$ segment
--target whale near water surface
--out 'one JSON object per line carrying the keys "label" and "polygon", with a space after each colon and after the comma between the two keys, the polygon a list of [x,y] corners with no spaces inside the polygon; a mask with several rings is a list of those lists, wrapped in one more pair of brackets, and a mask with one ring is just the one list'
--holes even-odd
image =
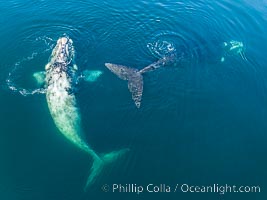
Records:
{"label": "whale near water surface", "polygon": [[[142,69],[141,70],[129,67],[123,65],[110,63],[105,63],[105,66],[118,77],[123,80],[129,81],[128,82],[128,88],[132,95],[132,98],[137,108],[140,108],[141,104],[142,97],[143,91],[143,74],[159,69],[159,68],[174,65],[180,60],[179,55],[177,55],[175,51],[174,52],[168,53],[161,58],[155,62],[147,66]],[[241,56],[242,59],[247,61],[247,59],[244,52],[244,44],[239,41],[231,40],[228,42],[223,42],[222,49],[223,54],[221,56],[220,62],[224,62],[226,56],[233,56],[237,55]]]}
{"label": "whale near water surface", "polygon": [[[55,124],[61,134],[69,141],[78,148],[85,152],[93,161],[89,175],[84,188],[85,190],[94,182],[96,178],[101,172],[106,164],[108,164],[114,161],[129,150],[127,149],[123,149],[118,151],[114,151],[106,154],[99,154],[94,151],[82,136],[84,135],[81,125],[81,117],[78,105],[77,104],[74,90],[80,78],[78,68],[74,61],[75,53],[73,42],[69,37],[60,37],[58,40],[56,45],[53,50],[48,63],[45,67],[45,72],[40,72],[35,74],[35,77],[40,81],[44,75],[46,90],[46,98],[49,110]],[[94,81],[101,75],[101,71],[91,71],[87,70],[83,75],[86,81]]]}
{"label": "whale near water surface", "polygon": [[[54,123],[61,134],[70,142],[88,155],[93,162],[91,166],[90,172],[85,185],[84,190],[91,186],[106,165],[116,160],[130,149],[123,149],[105,154],[99,154],[91,148],[87,141],[83,137],[84,133],[81,124],[81,117],[75,94],[75,88],[81,79],[86,81],[93,82],[103,73],[97,70],[86,70],[81,74],[75,62],[75,51],[73,42],[69,37],[65,36],[58,39],[55,47],[53,49],[49,61],[45,67],[45,71],[33,73],[33,76],[37,81],[39,85],[45,84],[45,88],[46,98],[49,110]],[[132,94],[132,98],[137,108],[140,108],[143,90],[143,74],[156,70],[162,67],[173,65],[177,60],[177,56],[174,52],[163,57],[157,61],[147,66],[140,70],[121,65],[109,63],[104,63],[107,68],[121,79],[128,81],[128,88]],[[245,60],[247,60],[244,53],[244,46],[242,42],[232,40],[229,42],[224,42],[223,44],[225,51],[221,58],[221,62],[225,62],[225,56],[232,55],[240,55]],[[16,91],[16,88],[9,84],[9,88]],[[20,93],[24,94],[19,90]]]}

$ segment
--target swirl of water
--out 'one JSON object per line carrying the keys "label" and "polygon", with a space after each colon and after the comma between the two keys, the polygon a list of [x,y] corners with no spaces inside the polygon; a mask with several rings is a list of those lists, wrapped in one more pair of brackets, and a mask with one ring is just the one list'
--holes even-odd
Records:
{"label": "swirl of water", "polygon": [[196,45],[194,45],[194,41],[190,41],[189,39],[182,35],[178,33],[170,31],[161,31],[156,33],[152,36],[151,40],[152,41],[147,44],[147,47],[149,51],[154,57],[159,59],[165,57],[169,55],[175,55],[176,57],[176,61],[197,62],[200,55],[198,49]]}
{"label": "swirl of water", "polygon": [[46,92],[45,88],[35,88],[31,89],[29,88],[27,89],[23,87],[19,86],[18,82],[22,82],[23,80],[23,76],[22,69],[26,68],[23,66],[27,66],[27,64],[35,60],[40,56],[44,55],[45,54],[53,48],[55,44],[55,42],[52,38],[45,36],[41,36],[43,37],[38,37],[34,39],[29,38],[29,41],[34,41],[34,44],[38,46],[38,45],[45,46],[44,50],[40,52],[35,52],[31,53],[31,55],[24,57],[20,60],[16,62],[9,73],[7,78],[6,81],[7,86],[11,91],[16,92],[24,96],[26,96],[36,94],[42,94]]}
{"label": "swirl of water", "polygon": [[174,44],[168,41],[164,40],[160,41],[162,40],[158,40],[152,43],[148,43],[147,46],[151,53],[156,57],[162,58],[171,53],[175,53],[176,49]]}

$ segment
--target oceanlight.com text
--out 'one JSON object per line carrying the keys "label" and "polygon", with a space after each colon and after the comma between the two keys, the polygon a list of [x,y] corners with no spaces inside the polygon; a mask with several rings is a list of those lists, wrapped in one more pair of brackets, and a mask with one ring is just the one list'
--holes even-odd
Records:
{"label": "oceanlight.com text", "polygon": [[261,187],[259,186],[255,186],[231,185],[227,184],[219,185],[221,184],[203,185],[192,185],[184,183],[184,184],[169,185],[167,184],[149,184],[145,185],[135,184],[114,184],[108,185],[106,184],[102,186],[102,191],[106,192],[119,193],[133,193],[137,194],[148,193],[216,193],[221,195],[225,195],[227,193],[260,193],[261,191]]}

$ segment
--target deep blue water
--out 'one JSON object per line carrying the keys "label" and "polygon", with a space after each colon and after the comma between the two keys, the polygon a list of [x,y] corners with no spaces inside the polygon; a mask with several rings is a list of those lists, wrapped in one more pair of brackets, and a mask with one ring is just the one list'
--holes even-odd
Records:
{"label": "deep blue water", "polygon": [[[0,2],[1,71],[0,78],[0,200],[55,200],[118,199],[199,199],[262,200],[267,198],[267,122],[267,59],[266,55],[267,37],[267,0],[216,0],[180,1],[168,0],[160,1],[150,0],[136,1],[116,0],[51,1],[10,0]],[[34,72],[43,70],[58,38],[66,34],[73,39],[76,52],[76,62],[81,71],[87,69],[100,70],[105,73],[94,83],[81,82],[78,88],[77,97],[87,141],[93,149],[100,153],[126,148],[130,149],[129,153],[104,171],[93,186],[85,193],[83,189],[92,161],[87,155],[68,142],[60,133],[55,126],[49,112],[44,94],[28,95],[24,96],[8,88],[7,79],[18,89],[26,88],[30,92],[38,88],[32,76]],[[144,193],[138,195],[134,193],[102,192],[102,184],[139,184],[145,187],[148,183],[173,185],[180,184],[203,185],[221,184],[257,186],[261,186],[261,193],[229,193],[222,195],[215,193]],[[105,68],[104,63],[109,62],[121,64],[140,69],[157,60],[162,52],[166,52],[166,43],[173,45],[181,59],[175,64],[144,75],[144,90],[141,108],[137,109],[134,105],[126,84]],[[223,42],[233,40],[244,42],[246,61],[238,55],[227,55],[224,62],[219,61],[223,53],[221,49]],[[157,44],[163,44],[163,50],[159,47],[153,51],[150,47]]]}

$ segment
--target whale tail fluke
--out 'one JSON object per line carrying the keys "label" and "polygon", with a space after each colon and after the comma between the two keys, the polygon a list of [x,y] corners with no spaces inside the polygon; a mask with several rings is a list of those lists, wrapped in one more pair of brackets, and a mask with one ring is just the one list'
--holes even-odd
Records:
{"label": "whale tail fluke", "polygon": [[84,191],[85,191],[94,183],[96,178],[102,171],[106,166],[114,162],[120,157],[124,155],[125,153],[129,151],[129,149],[124,149],[117,151],[113,151],[109,153],[101,155],[101,156],[95,158],[92,166],[90,170],[90,173],[87,179],[86,186],[85,184]]}
{"label": "whale tail fluke", "polygon": [[112,72],[117,75],[120,79],[127,80],[128,82],[128,88],[132,95],[132,99],[133,99],[137,108],[140,108],[143,90],[143,78],[142,74],[139,70],[132,68],[127,67],[122,65],[113,64],[109,63],[105,63],[105,66]]}

